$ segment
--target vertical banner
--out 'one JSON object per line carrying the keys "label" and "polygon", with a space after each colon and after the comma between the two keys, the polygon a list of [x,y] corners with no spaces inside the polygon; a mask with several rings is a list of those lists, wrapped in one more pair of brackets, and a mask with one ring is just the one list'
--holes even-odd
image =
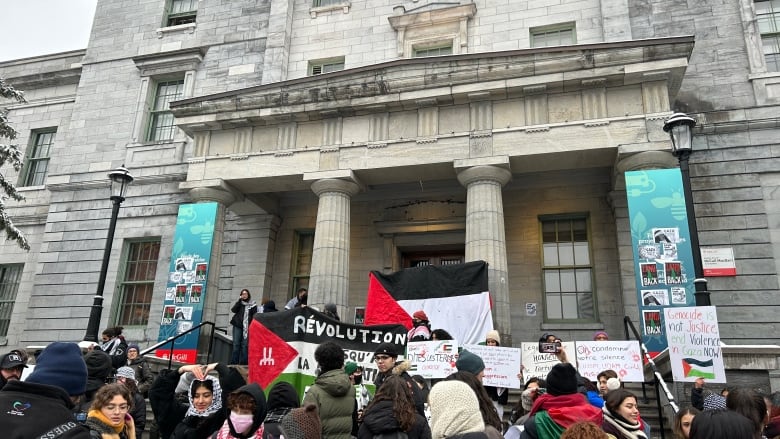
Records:
{"label": "vertical banner", "polygon": [[[158,341],[162,341],[184,332],[201,323],[203,306],[207,292],[207,283],[217,209],[217,203],[197,203],[180,205],[175,229],[169,274],[162,310]],[[174,344],[173,359],[184,363],[196,363],[197,345],[200,331],[197,330],[176,340]],[[156,351],[158,357],[166,358],[170,356],[170,345]]]}
{"label": "vertical banner", "polygon": [[666,307],[688,306],[694,303],[694,271],[689,228],[681,174],[679,168],[638,171],[630,171],[625,173],[627,199],[634,260],[636,285],[643,337],[644,342],[651,356],[655,356],[667,347],[667,340],[662,319]]}
{"label": "vertical banner", "polygon": [[664,317],[669,344],[669,353],[673,376],[675,381],[684,382],[692,382],[699,378],[703,378],[709,382],[716,383],[726,383],[726,377],[720,343],[719,330],[715,306],[705,306],[703,307],[682,307],[666,308]]}

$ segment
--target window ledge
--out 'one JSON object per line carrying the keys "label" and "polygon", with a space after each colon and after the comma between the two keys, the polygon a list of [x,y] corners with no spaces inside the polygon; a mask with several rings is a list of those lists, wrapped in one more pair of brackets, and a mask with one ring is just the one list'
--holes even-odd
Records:
{"label": "window ledge", "polygon": [[156,31],[158,38],[162,38],[165,34],[174,33],[180,32],[193,33],[196,28],[196,23],[188,23],[184,24],[159,28]]}
{"label": "window ledge", "polygon": [[28,192],[47,189],[45,185],[38,185],[34,186],[25,186],[17,187],[17,191],[20,192]]}
{"label": "window ledge", "polygon": [[748,77],[749,80],[763,79],[776,78],[780,78],[780,72],[767,72],[765,73],[758,73],[750,74]]}
{"label": "window ledge", "polygon": [[542,323],[540,329],[544,331],[549,331],[562,330],[566,331],[573,330],[604,330],[604,324],[600,322],[574,322],[574,321],[570,323],[568,322],[556,322]]}
{"label": "window ledge", "polygon": [[340,3],[324,6],[315,7],[311,7],[309,10],[311,18],[316,18],[318,14],[342,9],[344,14],[348,13],[351,6],[351,2],[345,1]]}

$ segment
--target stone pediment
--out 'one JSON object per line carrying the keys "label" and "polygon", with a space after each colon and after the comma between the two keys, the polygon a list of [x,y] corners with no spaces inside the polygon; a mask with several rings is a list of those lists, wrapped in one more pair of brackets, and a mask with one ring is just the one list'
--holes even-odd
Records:
{"label": "stone pediment", "polygon": [[469,102],[472,95],[483,99],[503,99],[531,94],[542,88],[546,94],[592,87],[593,82],[607,88],[653,81],[666,81],[670,96],[675,95],[681,83],[694,43],[693,36],[682,37],[471,54],[399,60],[336,72],[177,101],[170,104],[179,126],[188,132],[232,126],[276,125],[283,121],[304,121],[321,119],[341,114],[350,115],[416,108],[433,99],[439,104]]}

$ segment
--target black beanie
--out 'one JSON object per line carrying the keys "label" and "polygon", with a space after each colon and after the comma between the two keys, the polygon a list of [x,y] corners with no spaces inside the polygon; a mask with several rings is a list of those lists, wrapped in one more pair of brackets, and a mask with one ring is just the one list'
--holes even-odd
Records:
{"label": "black beanie", "polygon": [[295,388],[290,384],[283,381],[278,381],[271,389],[269,393],[267,403],[269,411],[274,409],[283,408],[298,408],[300,399]]}
{"label": "black beanie", "polygon": [[573,394],[577,393],[577,373],[575,368],[569,363],[557,363],[548,374],[546,379],[547,383],[547,393],[554,396]]}
{"label": "black beanie", "polygon": [[106,380],[112,372],[112,361],[110,356],[105,352],[98,350],[93,350],[84,355],[84,360],[87,367],[88,376],[87,383],[87,392],[91,392],[100,388],[106,383]]}

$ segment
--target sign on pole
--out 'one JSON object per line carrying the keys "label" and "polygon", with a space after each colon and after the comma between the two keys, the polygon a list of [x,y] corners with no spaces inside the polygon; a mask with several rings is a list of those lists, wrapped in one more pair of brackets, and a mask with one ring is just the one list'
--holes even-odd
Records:
{"label": "sign on pole", "polygon": [[716,310],[713,305],[703,307],[688,307],[666,308],[664,317],[670,357],[674,381],[694,382],[698,377],[714,383],[725,383],[726,379],[720,342]]}

